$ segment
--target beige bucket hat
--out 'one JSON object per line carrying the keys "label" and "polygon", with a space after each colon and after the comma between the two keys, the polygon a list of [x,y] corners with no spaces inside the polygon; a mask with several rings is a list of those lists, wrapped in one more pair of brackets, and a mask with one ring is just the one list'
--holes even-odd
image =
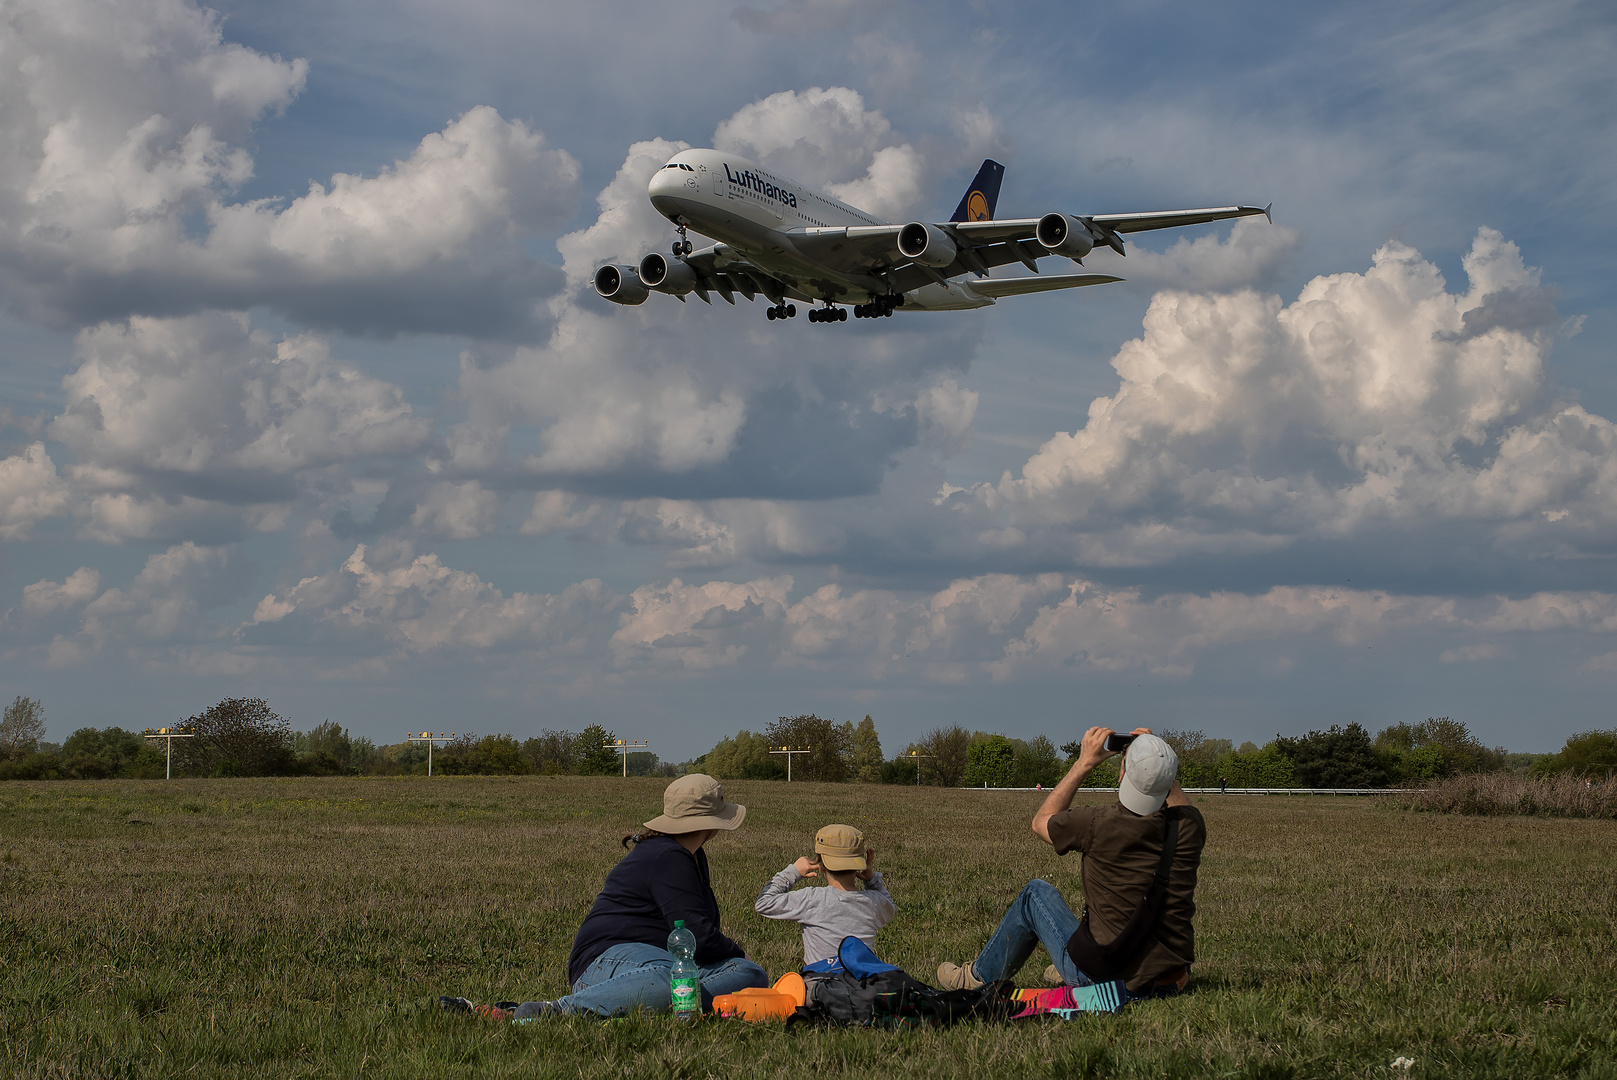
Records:
{"label": "beige bucket hat", "polygon": [[742,823],[747,809],[743,805],[725,801],[720,782],[707,774],[688,774],[673,781],[664,792],[664,814],[644,823],[644,827],[664,834],[677,835],[709,829],[733,830]]}

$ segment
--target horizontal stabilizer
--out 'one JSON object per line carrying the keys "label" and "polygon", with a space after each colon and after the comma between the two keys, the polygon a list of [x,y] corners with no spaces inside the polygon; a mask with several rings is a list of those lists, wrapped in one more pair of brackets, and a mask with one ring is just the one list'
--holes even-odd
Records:
{"label": "horizontal stabilizer", "polygon": [[1081,274],[1077,275],[1048,275],[977,280],[969,283],[969,287],[972,291],[987,297],[995,298],[1116,282],[1124,280],[1118,277],[1100,274]]}

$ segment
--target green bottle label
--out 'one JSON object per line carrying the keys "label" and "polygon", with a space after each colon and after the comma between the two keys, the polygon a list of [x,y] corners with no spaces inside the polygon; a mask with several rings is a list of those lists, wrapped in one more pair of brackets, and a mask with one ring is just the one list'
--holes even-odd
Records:
{"label": "green bottle label", "polygon": [[672,1010],[675,1014],[690,1013],[698,1013],[702,1010],[698,977],[681,978],[676,977],[671,980]]}

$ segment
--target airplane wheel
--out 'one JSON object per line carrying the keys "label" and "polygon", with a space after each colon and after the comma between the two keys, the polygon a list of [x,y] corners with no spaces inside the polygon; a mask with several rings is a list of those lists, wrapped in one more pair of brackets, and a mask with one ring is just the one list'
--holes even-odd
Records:
{"label": "airplane wheel", "polygon": [[693,243],[687,240],[682,242],[683,254],[689,256],[693,250]]}
{"label": "airplane wheel", "polygon": [[797,310],[794,304],[788,304],[786,307],[786,314],[788,318],[796,317],[797,313]]}
{"label": "airplane wheel", "polygon": [[776,309],[772,307],[766,310],[766,317],[769,321],[773,321],[777,319]]}
{"label": "airplane wheel", "polygon": [[682,249],[683,245],[678,240],[672,244],[672,254],[676,256],[676,257],[682,254]]}
{"label": "airplane wheel", "polygon": [[812,323],[818,323],[818,310],[814,309],[811,309],[808,314],[808,320]]}
{"label": "airplane wheel", "polygon": [[837,317],[838,321],[847,321],[848,317],[847,309],[837,309]]}

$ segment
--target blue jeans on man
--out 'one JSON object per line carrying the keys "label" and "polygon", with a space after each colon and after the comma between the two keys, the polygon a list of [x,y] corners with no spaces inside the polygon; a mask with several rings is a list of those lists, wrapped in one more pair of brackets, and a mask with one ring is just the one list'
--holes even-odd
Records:
{"label": "blue jeans on man", "polygon": [[982,981],[1009,980],[1025,963],[1037,945],[1043,944],[1065,982],[1073,986],[1089,985],[1095,981],[1078,968],[1067,952],[1066,944],[1080,923],[1058,890],[1046,881],[1035,879],[1027,884],[1011,904],[991,938],[971,965],[974,974]]}
{"label": "blue jeans on man", "polygon": [[[646,943],[624,943],[608,948],[590,964],[572,985],[572,993],[554,1001],[564,1012],[609,1017],[625,1015],[637,1008],[650,1012],[668,1012],[671,1007],[671,970],[675,958],[665,950]],[[742,957],[699,968],[703,1012],[711,1011],[713,997],[751,987],[768,987],[767,973],[757,964]],[[523,1019],[523,1011],[519,1007],[515,1019]]]}

